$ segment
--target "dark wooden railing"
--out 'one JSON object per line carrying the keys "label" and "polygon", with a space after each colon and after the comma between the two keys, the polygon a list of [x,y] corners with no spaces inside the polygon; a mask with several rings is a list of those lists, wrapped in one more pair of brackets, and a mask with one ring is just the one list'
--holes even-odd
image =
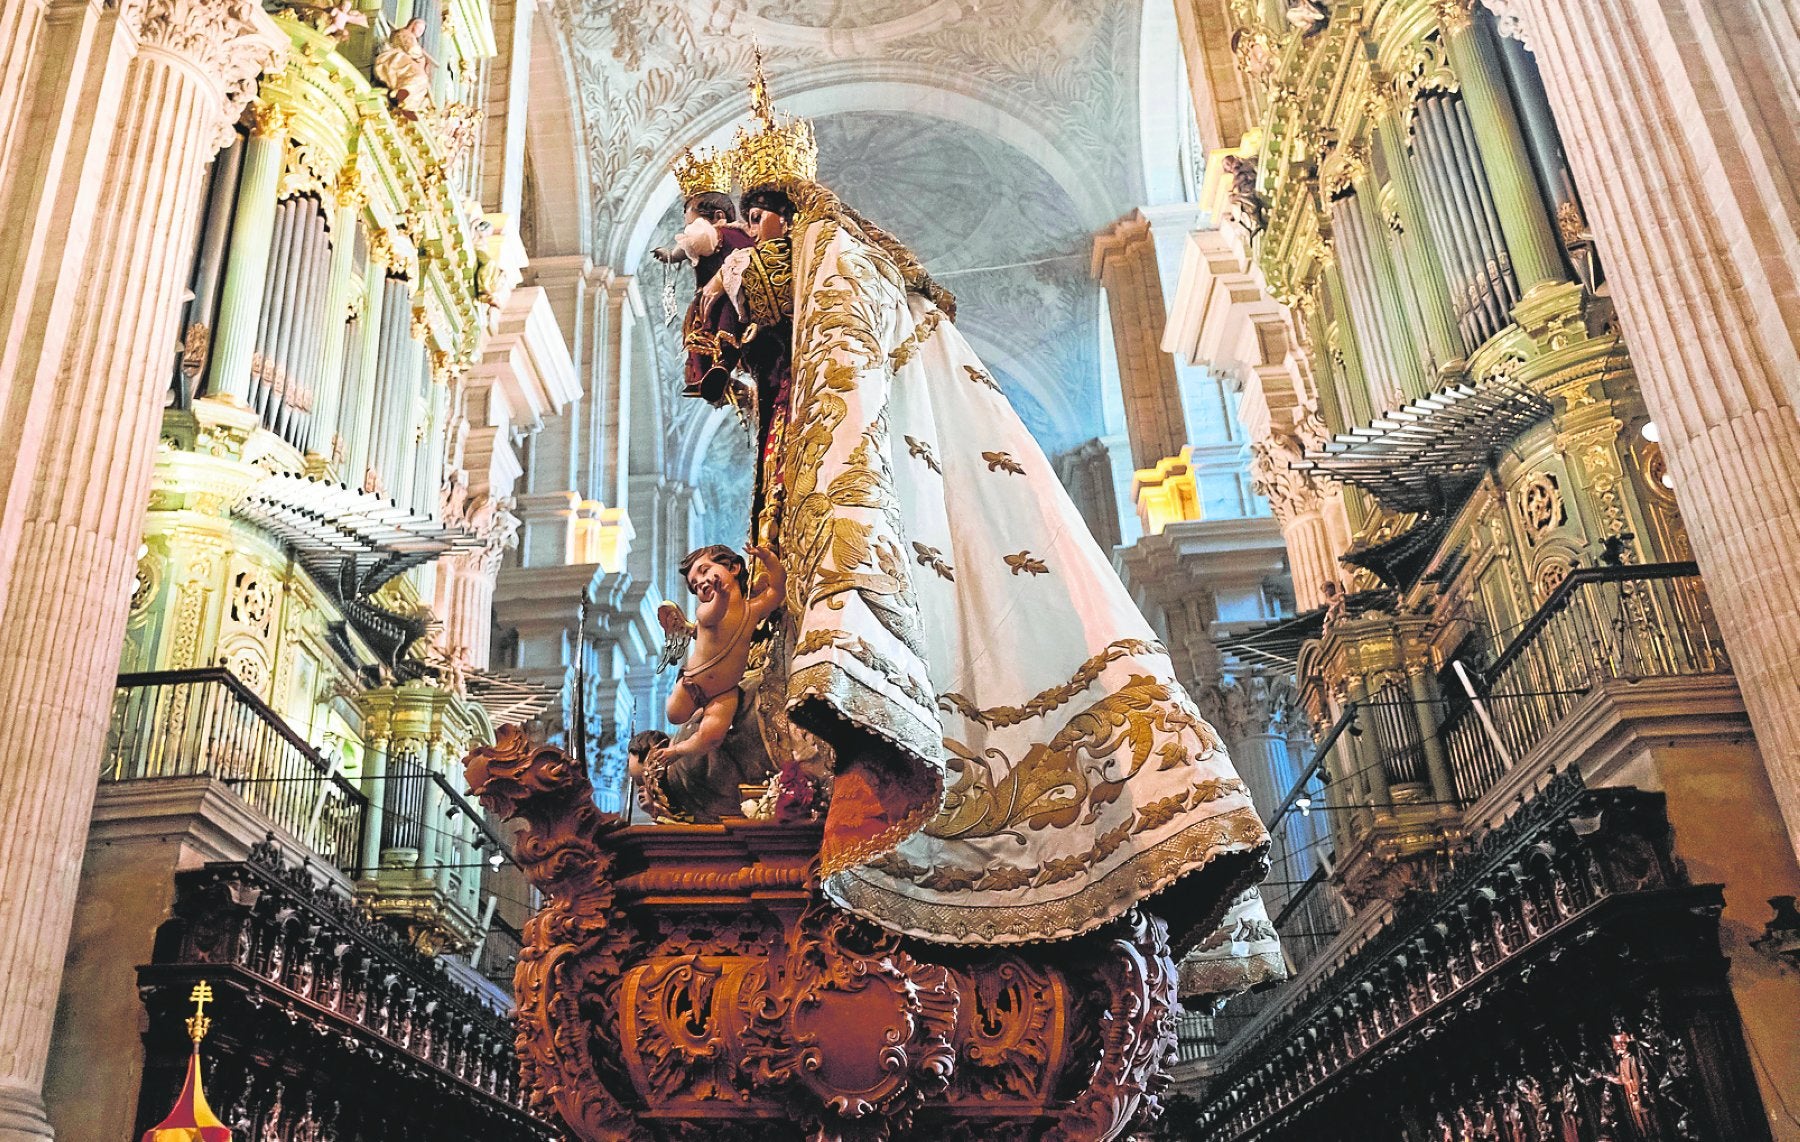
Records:
{"label": "dark wooden railing", "polygon": [[367,813],[367,799],[253,691],[226,668],[216,668],[125,674],[118,679],[102,777],[107,782],[207,775],[223,782],[248,804],[343,869],[354,869]]}

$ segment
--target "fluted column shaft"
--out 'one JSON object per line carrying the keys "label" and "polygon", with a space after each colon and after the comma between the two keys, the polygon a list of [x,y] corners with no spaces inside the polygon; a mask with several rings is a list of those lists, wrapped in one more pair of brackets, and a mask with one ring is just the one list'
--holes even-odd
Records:
{"label": "fluted column shaft", "polygon": [[248,404],[257,328],[268,274],[277,213],[277,188],[284,161],[287,135],[286,115],[277,108],[259,107],[254,117],[254,127],[247,143],[231,236],[208,383],[208,395]]}
{"label": "fluted column shaft", "polygon": [[1568,280],[1558,241],[1538,187],[1530,153],[1513,108],[1492,36],[1459,4],[1446,6],[1446,45],[1482,152],[1489,186],[1496,201],[1501,227],[1521,296],[1542,284]]}
{"label": "fluted column shaft", "polygon": [[1795,141],[1800,122],[1792,85],[1771,84],[1769,76],[1800,74],[1793,5],[1783,0],[1522,0],[1514,5],[1538,59],[1650,413],[1658,424],[1682,510],[1791,839],[1800,847],[1800,474],[1800,424],[1794,409],[1800,382],[1800,198]]}
{"label": "fluted column shaft", "polygon": [[0,627],[0,700],[9,713],[0,730],[0,874],[32,890],[0,893],[0,1140],[48,1139],[40,1092],[120,645],[184,286],[182,264],[192,248],[208,162],[244,91],[273,49],[272,25],[253,4],[222,0],[216,6],[147,4],[130,12],[137,24],[118,31],[134,52],[124,66],[117,124],[108,148],[87,255],[67,319],[70,323],[21,521],[19,550]]}

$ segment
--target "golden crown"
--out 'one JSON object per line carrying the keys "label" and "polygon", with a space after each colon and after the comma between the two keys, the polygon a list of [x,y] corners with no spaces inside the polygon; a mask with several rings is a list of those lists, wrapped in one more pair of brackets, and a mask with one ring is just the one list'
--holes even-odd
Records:
{"label": "golden crown", "polygon": [[740,187],[747,191],[767,186],[816,179],[818,148],[811,123],[794,117],[776,118],[763,70],[761,52],[757,50],[751,84],[751,110],[756,123],[754,131],[740,127],[729,157]]}
{"label": "golden crown", "polygon": [[698,194],[712,192],[730,194],[732,189],[733,172],[730,154],[698,154],[691,148],[685,148],[672,167],[683,200]]}

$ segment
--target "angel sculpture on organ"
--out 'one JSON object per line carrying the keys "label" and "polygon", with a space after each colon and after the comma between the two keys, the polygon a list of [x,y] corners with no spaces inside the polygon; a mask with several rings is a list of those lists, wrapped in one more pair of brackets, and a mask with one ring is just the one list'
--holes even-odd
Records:
{"label": "angel sculpture on organ", "polygon": [[[1184,996],[1227,993],[1283,976],[1283,957],[1254,884],[1266,873],[1268,836],[1220,741],[1176,679],[1173,665],[996,380],[957,329],[955,302],[902,244],[816,182],[818,149],[809,123],[775,114],[759,61],[751,89],[753,122],[727,152],[752,245],[729,254],[702,293],[697,327],[689,330],[690,367],[734,369],[757,393],[750,535],[763,568],[785,567],[785,604],[773,603],[757,652],[761,675],[752,701],[724,697],[739,659],[688,670],[675,720],[699,719],[689,751],[713,739],[728,707],[738,709],[779,759],[807,749],[830,781],[819,860],[821,890],[832,903],[899,934],[946,943],[1006,944],[1077,937],[1142,906],[1167,920]],[[722,317],[739,321],[734,362],[706,352]],[[729,616],[711,646],[737,645]]]}

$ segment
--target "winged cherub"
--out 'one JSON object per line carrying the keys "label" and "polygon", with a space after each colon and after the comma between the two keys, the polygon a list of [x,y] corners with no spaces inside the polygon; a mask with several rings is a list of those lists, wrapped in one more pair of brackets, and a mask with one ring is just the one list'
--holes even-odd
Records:
{"label": "winged cherub", "polygon": [[666,602],[657,611],[666,636],[662,666],[672,665],[692,645],[692,651],[665,708],[670,724],[683,727],[698,721],[689,733],[661,750],[656,762],[660,767],[682,759],[698,759],[720,747],[739,708],[742,695],[740,686],[747,668],[752,634],[757,625],[785,603],[786,573],[779,559],[767,548],[751,547],[746,550],[763,571],[752,591],[748,564],[735,550],[721,544],[694,550],[680,563],[680,570],[697,603],[692,625],[674,603]]}

